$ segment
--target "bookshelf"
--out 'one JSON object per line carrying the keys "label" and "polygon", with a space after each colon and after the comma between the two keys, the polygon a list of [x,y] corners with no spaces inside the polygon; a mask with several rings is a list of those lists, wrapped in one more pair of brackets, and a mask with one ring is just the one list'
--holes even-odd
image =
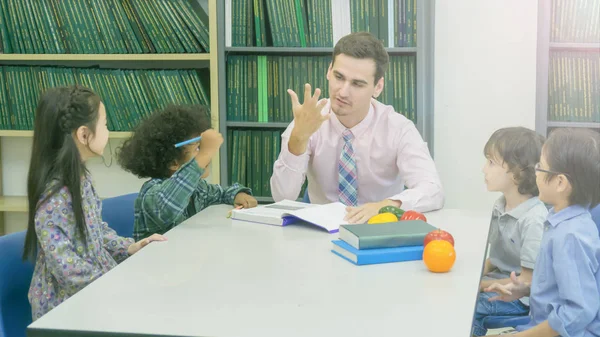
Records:
{"label": "bookshelf", "polygon": [[[98,69],[207,69],[210,74],[210,81],[207,88],[210,99],[211,121],[214,128],[220,129],[219,98],[218,92],[219,86],[218,65],[219,59],[219,52],[217,12],[218,0],[189,0],[192,6],[201,6],[206,9],[208,20],[208,30],[209,52],[160,53],[157,49],[156,53],[105,54],[91,53],[55,54],[46,54],[0,53],[0,66],[56,66],[78,68],[85,68],[94,67]],[[2,183],[3,174],[1,165],[2,157],[1,150],[2,140],[9,138],[30,138],[34,135],[32,130],[0,130],[0,235],[4,234],[4,212],[27,212],[27,200],[25,196],[3,196]],[[108,134],[110,139],[127,139],[132,132],[112,131]],[[220,173],[218,169],[213,169],[210,178],[212,183],[218,183],[220,179]],[[212,161],[212,168],[220,167],[218,154]],[[23,31],[14,32],[13,39],[18,40]],[[145,14],[147,20],[157,20],[146,13],[139,13],[140,17]],[[143,3],[149,8],[155,5]],[[158,32],[146,33],[147,34],[160,34]],[[192,35],[191,30],[185,34]],[[159,9],[160,5],[153,8]],[[160,25],[159,21],[153,22]],[[101,29],[99,25],[97,29]]]}
{"label": "bookshelf", "polygon": [[[218,53],[219,57],[219,81],[220,120],[225,122],[221,124],[220,132],[224,135],[225,143],[221,150],[220,172],[221,184],[226,185],[233,181],[231,164],[233,147],[229,142],[234,138],[227,133],[238,130],[252,133],[258,131],[266,132],[273,131],[283,132],[288,125],[291,118],[287,121],[281,121],[277,118],[268,117],[268,121],[256,121],[232,120],[228,115],[231,96],[228,91],[228,62],[233,58],[242,56],[255,57],[265,56],[272,59],[277,58],[311,57],[315,59],[325,57],[331,57],[333,50],[333,43],[328,46],[322,46],[322,40],[307,47],[292,47],[274,46],[277,42],[276,35],[282,33],[275,33],[269,28],[270,20],[269,13],[278,11],[271,9],[275,6],[283,6],[284,10],[292,10],[293,4],[286,9],[284,5],[266,0],[254,1],[254,10],[263,6],[267,20],[250,20],[251,16],[242,20],[249,25],[265,21],[265,26],[261,26],[262,31],[266,26],[266,31],[271,34],[271,38],[267,38],[263,40],[262,46],[257,46],[257,37],[254,41],[254,46],[241,46],[235,42],[235,33],[228,33],[240,26],[241,16],[235,14],[240,7],[240,2],[236,0],[227,0],[220,3],[218,7],[219,35]],[[376,0],[370,1],[358,0],[351,3],[341,0],[331,0],[323,3],[319,2],[319,6],[333,6],[345,3],[350,7],[350,13],[362,6],[382,6],[383,13],[371,10],[371,15],[383,15],[386,19],[390,14],[384,10],[394,9],[396,5],[405,10],[407,5],[412,8],[412,18],[416,21],[415,35],[418,31],[418,44],[394,44],[388,40],[397,39],[399,35],[388,35],[395,30],[388,25],[384,38],[388,41],[386,49],[391,59],[406,56],[414,57],[415,76],[414,95],[414,109],[415,123],[424,140],[429,144],[430,150],[433,155],[433,67],[433,38],[434,6],[432,2],[423,0]],[[332,33],[336,37],[336,22],[344,22],[344,19],[335,21],[331,10],[314,6],[315,1],[296,1],[296,6],[306,6],[310,8],[318,8],[319,13],[312,17],[318,17],[325,11],[326,15],[331,15]],[[263,193],[257,197],[258,202],[265,203],[274,201],[269,193]],[[390,68],[384,77],[386,81],[386,88],[401,84],[399,82],[393,83],[388,79],[388,75],[392,78]],[[264,163],[260,166],[262,170],[271,171],[265,166],[272,165],[271,161],[264,160],[264,154],[261,154]],[[309,23],[306,32],[318,25],[310,26],[310,9],[306,9],[308,14],[303,18]],[[320,75],[323,79],[320,86],[322,90],[327,88],[324,71]],[[371,25],[381,25],[377,18],[371,18]],[[293,70],[298,72],[309,71],[310,66]],[[276,22],[285,22],[289,23],[289,19],[275,18]],[[280,103],[279,109],[286,109],[291,111],[291,105],[283,107]],[[263,190],[267,177],[263,174]],[[355,29],[351,26],[352,32],[366,29]],[[367,24],[367,28],[371,31],[374,27]],[[327,92],[323,92],[322,97],[328,97]],[[320,83],[312,83],[313,89]],[[376,29],[386,30],[380,26]],[[395,21],[390,17],[388,22]],[[284,34],[290,34],[288,29]],[[397,16],[398,22],[402,19]],[[268,41],[265,47],[264,40]],[[350,21],[350,16],[345,18]],[[360,22],[355,26],[360,26]],[[395,45],[405,45],[400,47]],[[401,110],[395,106],[396,110]]]}
{"label": "bookshelf", "polygon": [[548,1],[539,1],[538,18],[536,114],[536,132],[546,136],[552,129],[565,127],[578,128],[589,128],[600,132],[600,74],[600,29],[598,24],[600,9],[600,2],[580,2],[573,0],[552,0]]}

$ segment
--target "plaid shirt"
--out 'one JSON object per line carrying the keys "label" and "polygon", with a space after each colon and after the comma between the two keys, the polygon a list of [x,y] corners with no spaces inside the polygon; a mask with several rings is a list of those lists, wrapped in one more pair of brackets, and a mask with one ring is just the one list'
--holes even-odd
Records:
{"label": "plaid shirt", "polygon": [[135,202],[135,216],[133,236],[136,242],[155,233],[163,234],[172,228],[209,206],[216,204],[233,204],[236,195],[241,192],[251,194],[251,190],[236,183],[226,189],[219,185],[207,183],[205,179],[200,178],[205,171],[198,166],[194,159],[183,166],[168,179],[152,179],[144,183]]}

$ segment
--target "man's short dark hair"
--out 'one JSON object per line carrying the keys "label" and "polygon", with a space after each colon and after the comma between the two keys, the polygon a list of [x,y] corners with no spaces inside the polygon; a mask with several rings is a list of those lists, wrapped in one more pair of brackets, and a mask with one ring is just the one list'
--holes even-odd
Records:
{"label": "man's short dark hair", "polygon": [[535,166],[539,161],[541,154],[542,147],[544,143],[544,137],[538,134],[534,131],[523,127],[509,127],[500,129],[494,132],[484,147],[484,155],[489,158],[499,157],[498,159],[507,164],[509,170],[513,175],[518,187],[518,192],[523,195],[531,195],[536,196],[540,194],[536,184]]}
{"label": "man's short dark hair", "polygon": [[355,32],[341,38],[336,44],[334,48],[332,60],[332,66],[334,63],[337,55],[342,54],[358,59],[372,59],[375,63],[376,67],[374,77],[374,85],[381,79],[388,68],[389,60],[389,56],[383,45],[383,43],[370,33],[366,32]]}
{"label": "man's short dark hair", "polygon": [[[544,155],[549,166],[550,171],[562,173],[566,176],[572,187],[572,192],[569,198],[570,205],[578,205],[594,207],[600,203],[600,133],[588,129],[576,128],[560,128],[552,131],[543,149]],[[547,178],[549,181],[555,175],[549,174]]]}

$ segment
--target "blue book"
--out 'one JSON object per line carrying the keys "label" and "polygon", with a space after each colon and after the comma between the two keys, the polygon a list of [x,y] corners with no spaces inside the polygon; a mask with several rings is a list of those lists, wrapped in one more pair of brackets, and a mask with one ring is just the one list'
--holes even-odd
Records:
{"label": "blue book", "polygon": [[407,261],[422,260],[422,257],[424,248],[422,245],[416,246],[409,246],[389,248],[358,250],[341,240],[332,240],[333,245],[332,252],[341,257],[357,265],[362,265],[386,263]]}

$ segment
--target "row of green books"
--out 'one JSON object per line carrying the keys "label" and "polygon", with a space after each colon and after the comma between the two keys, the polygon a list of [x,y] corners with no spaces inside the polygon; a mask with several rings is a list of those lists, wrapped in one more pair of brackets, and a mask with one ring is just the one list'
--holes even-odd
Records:
{"label": "row of green books", "polygon": [[107,112],[109,131],[130,131],[144,118],[153,112],[170,104],[198,104],[210,106],[208,75],[207,70],[137,70],[80,68],[6,66],[0,66],[0,130],[32,130],[37,102],[41,94],[48,88],[78,84],[92,89],[100,96]]}
{"label": "row of green books", "polygon": [[548,101],[549,121],[594,122],[600,122],[600,55],[596,52],[559,51],[561,52],[551,52],[549,64],[548,95]]}
{"label": "row of green books", "polygon": [[176,53],[200,53],[209,51],[208,17],[205,11],[196,0],[13,0],[0,0],[0,53],[53,54],[81,54]]}
{"label": "row of green books", "polygon": [[[228,171],[230,180],[229,183],[239,183],[252,189],[254,196],[271,197],[270,179],[273,172],[273,166],[279,155],[281,146],[281,130],[268,130],[246,129],[229,129],[227,132],[227,153]],[[300,190],[299,199],[304,194],[307,186],[306,182]]]}
{"label": "row of green books", "polygon": [[293,89],[301,98],[304,92],[304,83],[310,83],[313,91],[319,87],[322,91],[321,97],[328,97],[328,87],[326,79],[326,73],[331,60],[330,56],[311,57],[303,56],[262,56],[250,55],[248,56],[229,56],[227,60],[227,120],[234,121],[269,122],[290,122],[293,118],[290,97],[286,89]]}
{"label": "row of green books", "polygon": [[417,39],[417,21],[416,0],[253,0],[227,0],[226,4],[227,14],[231,21],[231,27],[227,33],[227,46],[324,47],[331,47],[342,37],[352,32],[367,31],[381,39],[386,47],[415,47]]}
{"label": "row of green books", "polygon": [[[314,57],[302,56],[262,56],[252,55],[244,56],[236,55],[228,57],[226,78],[227,84],[227,121],[271,122],[291,122],[293,118],[290,97],[286,89],[293,89],[301,99],[304,91],[303,87],[305,83],[310,83],[314,92],[315,87],[322,90],[321,98],[329,98],[329,86],[325,76],[331,60],[329,56]],[[383,91],[378,99],[385,104],[392,105],[397,111],[416,123],[416,60],[414,56],[391,56],[388,70],[384,77],[385,83]]]}
{"label": "row of green books", "polygon": [[367,31],[380,38],[387,47],[416,47],[417,43],[417,0],[356,0],[347,2],[350,3],[351,23],[352,32]]}
{"label": "row of green books", "polygon": [[395,110],[414,122],[417,123],[416,106],[416,56],[390,56],[390,61],[388,70],[384,76],[384,89],[378,99],[382,103],[393,106]]}
{"label": "row of green books", "polygon": [[551,42],[579,43],[600,43],[600,1],[594,0],[552,0],[551,4],[550,35]]}

